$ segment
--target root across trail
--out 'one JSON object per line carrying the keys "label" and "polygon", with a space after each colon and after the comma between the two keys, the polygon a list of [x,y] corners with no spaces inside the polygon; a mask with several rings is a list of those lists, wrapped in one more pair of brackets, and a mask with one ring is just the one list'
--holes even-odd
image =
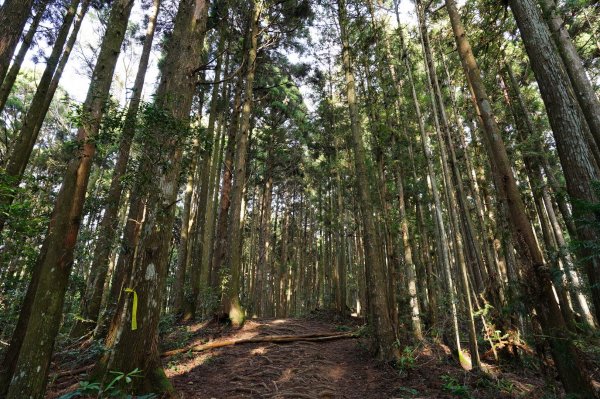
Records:
{"label": "root across trail", "polygon": [[229,346],[252,343],[286,343],[303,341],[304,342],[318,342],[349,338],[354,338],[358,337],[358,333],[322,333],[318,334],[292,335],[276,335],[228,340],[220,340],[200,345],[196,345],[188,348],[184,348],[163,352],[160,356],[166,357],[190,351],[195,352],[199,352],[222,347]]}

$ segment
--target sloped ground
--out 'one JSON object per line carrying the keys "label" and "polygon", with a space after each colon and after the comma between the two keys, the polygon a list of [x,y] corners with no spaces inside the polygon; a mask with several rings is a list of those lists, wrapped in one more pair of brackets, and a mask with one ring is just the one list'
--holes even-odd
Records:
{"label": "sloped ground", "polygon": [[[504,373],[492,369],[488,377],[464,372],[441,348],[421,347],[406,352],[401,366],[397,368],[376,362],[369,354],[367,348],[368,342],[364,337],[320,342],[295,342],[282,344],[266,343],[256,343],[224,347],[203,352],[181,354],[165,360],[166,373],[182,398],[295,398],[318,399],[341,398],[353,399],[378,398],[539,398],[544,397],[544,380],[529,373],[520,374]],[[231,332],[218,339],[237,339],[270,335],[303,335],[317,333],[333,333],[355,328],[356,326],[312,319],[275,319],[271,320],[249,320],[240,331]]]}
{"label": "sloped ground", "polygon": [[[181,399],[285,398],[330,399],[336,398],[357,399],[410,398],[414,399],[437,398],[558,398],[546,384],[543,378],[529,368],[515,367],[510,370],[488,364],[486,374],[464,372],[442,345],[424,344],[416,348],[406,348],[401,363],[395,367],[377,362],[368,354],[368,338],[347,338],[321,342],[255,343],[220,347],[199,352],[187,351],[163,358],[165,370]],[[300,335],[356,331],[361,324],[356,320],[349,319],[339,320],[325,313],[318,313],[312,317],[299,319],[265,319],[249,320],[240,331],[213,324],[193,324],[177,327],[162,340],[169,345],[164,350],[187,348],[200,344],[276,335]],[[56,363],[47,398],[55,398],[77,387],[77,382],[85,379],[86,370],[82,367],[74,373]]]}

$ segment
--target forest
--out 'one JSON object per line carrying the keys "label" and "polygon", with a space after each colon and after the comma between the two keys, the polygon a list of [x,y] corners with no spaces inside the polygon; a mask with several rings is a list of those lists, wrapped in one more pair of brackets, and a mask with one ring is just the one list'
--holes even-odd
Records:
{"label": "forest", "polygon": [[589,0],[0,0],[0,399],[149,398],[414,398],[600,398],[600,1]]}

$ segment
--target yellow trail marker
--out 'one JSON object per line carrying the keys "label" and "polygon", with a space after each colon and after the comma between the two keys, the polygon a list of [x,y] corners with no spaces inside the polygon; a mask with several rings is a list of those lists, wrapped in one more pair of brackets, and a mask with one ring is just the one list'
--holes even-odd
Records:
{"label": "yellow trail marker", "polygon": [[131,330],[136,330],[137,328],[137,312],[138,298],[137,294],[135,290],[131,288],[125,288],[124,291],[127,292],[132,292],[133,294],[133,302],[132,315],[131,326]]}

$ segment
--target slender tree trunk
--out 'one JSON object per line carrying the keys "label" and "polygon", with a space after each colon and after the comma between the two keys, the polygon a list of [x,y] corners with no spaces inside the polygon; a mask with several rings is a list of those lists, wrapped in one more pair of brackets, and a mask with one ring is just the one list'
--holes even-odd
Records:
{"label": "slender tree trunk", "polygon": [[234,96],[232,114],[228,130],[227,139],[227,143],[221,181],[220,200],[218,217],[218,221],[215,238],[215,247],[213,255],[211,274],[211,287],[217,294],[221,295],[222,269],[226,255],[227,235],[229,220],[229,210],[231,203],[230,196],[233,178],[233,164],[235,145],[235,139],[239,126],[239,119],[241,108],[241,99],[243,87],[243,77],[238,75]]}
{"label": "slender tree trunk", "polygon": [[150,13],[143,47],[129,105],[120,139],[119,148],[103,215],[99,228],[98,237],[95,248],[82,309],[82,316],[84,320],[76,323],[71,332],[72,337],[81,337],[96,326],[101,307],[102,298],[107,274],[110,255],[117,231],[118,223],[118,215],[123,189],[123,181],[130,155],[130,150],[136,126],[136,121],[153,42],[157,16],[160,8],[160,0],[153,0],[153,5]]}
{"label": "slender tree trunk", "polygon": [[[70,30],[77,11],[80,0],[71,0],[64,17],[62,24],[43,73],[19,134],[7,161],[5,172],[10,179],[9,184],[13,187],[17,187],[20,183],[28,163],[40,129],[47,113],[49,106],[55,91],[50,89],[52,81]],[[0,197],[0,206],[7,207],[11,205],[15,195],[8,194]],[[83,18],[89,4],[89,0],[84,0],[79,18]],[[3,212],[0,216],[0,231],[2,230],[7,218]]]}
{"label": "slender tree trunk", "polygon": [[241,326],[246,318],[240,303],[239,294],[239,282],[241,266],[241,221],[243,194],[245,186],[247,162],[246,161],[249,143],[251,113],[253,102],[253,88],[257,59],[259,28],[259,21],[263,7],[262,0],[253,0],[248,36],[248,47],[244,95],[244,102],[242,107],[240,127],[236,137],[235,155],[234,162],[233,186],[231,192],[231,214],[228,232],[229,237],[228,244],[230,251],[228,258],[229,273],[228,285],[221,304],[223,311],[228,314],[233,326]]}
{"label": "slender tree trunk", "polygon": [[[158,326],[169,264],[169,247],[171,243],[178,186],[177,181],[180,173],[185,135],[197,80],[196,73],[200,64],[209,6],[205,0],[182,0],[179,4],[172,35],[166,49],[165,62],[156,96],[155,105],[169,120],[157,125],[154,137],[160,149],[146,148],[145,157],[154,157],[155,164],[147,172],[157,180],[157,190],[149,188],[146,219],[142,230],[133,273],[128,285],[137,301],[137,312],[140,316],[138,326],[134,326],[130,295],[122,295],[120,301],[125,304],[120,312],[114,316],[121,321],[108,335],[106,345],[109,349],[97,364],[94,374],[100,379],[111,381],[109,370],[142,370],[143,377],[134,380],[133,385],[137,393],[157,393],[171,396],[173,388],[166,378],[161,364],[158,344]],[[171,128],[175,123],[176,129]]]}
{"label": "slender tree trunk", "polygon": [[566,28],[563,19],[559,14],[555,0],[538,0],[543,11],[544,17],[553,36],[574,90],[575,95],[582,110],[586,121],[597,145],[600,146],[600,101],[597,96],[592,84],[585,71],[583,62],[576,49]]}
{"label": "slender tree trunk", "polygon": [[353,149],[357,183],[357,188],[364,227],[364,236],[365,264],[368,295],[370,299],[369,323],[373,325],[376,343],[376,354],[379,359],[393,360],[399,355],[398,349],[395,345],[397,334],[390,315],[392,307],[388,302],[387,285],[385,279],[385,265],[381,263],[381,255],[376,242],[377,238],[367,171],[366,156],[360,124],[355,85],[347,30],[348,20],[345,0],[338,0],[338,15],[340,27],[340,38],[342,46],[342,59],[346,82],[346,92],[351,124],[351,140]]}
{"label": "slender tree trunk", "polygon": [[[433,156],[431,150],[429,135],[425,129],[424,120],[419,103],[412,73],[412,66],[408,54],[404,58],[410,87],[418,125],[421,136],[421,142],[427,165],[427,176],[430,183],[432,198],[433,196],[434,215],[437,237],[436,243],[439,258],[445,278],[450,304],[453,323],[454,341],[457,350],[460,351],[460,339],[453,282],[451,276],[450,256],[448,249],[446,231],[441,208],[441,201],[437,185],[437,178],[435,170],[433,166]],[[400,43],[404,44],[403,39]]]}
{"label": "slender tree trunk", "polygon": [[9,68],[10,63],[19,40],[30,14],[33,2],[33,0],[6,0],[0,8],[0,26],[2,26],[2,32],[0,35],[0,82],[3,82]]}
{"label": "slender tree trunk", "polygon": [[487,93],[482,81],[481,74],[465,32],[454,0],[446,0],[446,8],[449,14],[462,64],[475,100],[476,108],[481,119],[487,151],[492,164],[494,179],[501,201],[507,205],[514,238],[520,247],[530,297],[533,302],[549,344],[561,379],[567,392],[589,398],[595,395],[578,353],[569,335],[563,318],[553,292],[549,272],[537,243],[513,174],[504,143],[494,117]]}
{"label": "slender tree trunk", "polygon": [[[456,159],[454,155],[453,146],[450,136],[448,122],[435,68],[428,32],[426,26],[425,14],[420,1],[417,1],[417,5],[423,51],[425,56],[426,68],[429,83],[428,87],[432,97],[433,116],[441,157],[442,169],[445,185],[451,224],[453,233],[453,240],[456,258],[462,291],[462,297],[466,306],[472,367],[477,368],[481,366],[479,356],[475,324],[473,314],[473,308],[463,244],[464,235],[461,230],[461,224],[457,213],[460,204],[462,213],[468,212],[460,199],[465,196],[463,191],[461,177],[456,168]],[[449,162],[446,149],[447,143],[452,155],[452,164]],[[459,185],[456,192],[450,173],[453,173],[455,180]],[[478,287],[483,287],[482,278],[478,277]],[[453,171],[448,170],[450,166],[454,166]],[[455,193],[459,200],[459,204],[457,204]],[[441,136],[443,131],[445,139]],[[460,352],[460,342],[458,348]]]}
{"label": "slender tree trunk", "polygon": [[37,32],[38,28],[48,4],[48,0],[40,0],[34,7],[35,14],[29,26],[27,33],[25,34],[18,52],[9,70],[0,87],[0,114],[3,110],[12,88],[20,70],[23,62]]}
{"label": "slender tree trunk", "polygon": [[38,398],[43,396],[53,346],[59,328],[65,294],[73,262],[73,255],[82,216],[85,196],[92,162],[95,152],[95,137],[98,133],[105,103],[108,96],[113,74],[119,54],[133,2],[129,0],[119,0],[113,3],[109,19],[107,32],[103,40],[84,107],[86,117],[78,131],[77,140],[80,146],[69,163],[52,215],[48,231],[34,270],[34,276],[31,283],[20,316],[23,320],[22,327],[15,330],[15,338],[11,344],[18,355],[13,358],[6,358],[12,363],[4,364],[12,380],[7,395],[8,399],[28,397]]}
{"label": "slender tree trunk", "polygon": [[[589,226],[589,221],[598,219],[598,215],[592,215],[578,206],[577,201],[583,201],[596,204],[599,200],[592,184],[600,180],[599,169],[585,141],[590,132],[562,62],[552,40],[550,32],[542,17],[541,13],[533,0],[509,1],[516,20],[546,107],[567,185],[567,190],[573,203],[578,236],[580,240],[592,242],[599,239],[597,232]],[[600,259],[591,256],[590,250],[582,249],[582,259],[586,259],[585,268],[590,283],[596,318],[600,320]]]}
{"label": "slender tree trunk", "polygon": [[[196,231],[194,236],[195,244],[194,252],[191,265],[193,278],[192,285],[193,289],[190,307],[192,315],[196,314],[198,302],[202,299],[197,296],[208,294],[207,290],[209,286],[210,274],[209,263],[205,262],[204,256],[208,255],[205,250],[206,243],[204,237],[206,231],[207,219],[212,218],[212,214],[207,213],[209,198],[211,161],[215,155],[211,155],[211,151],[205,151],[199,165],[200,179],[200,189],[198,194],[195,227]],[[219,100],[218,96],[220,87],[221,71],[223,63],[223,52],[226,44],[224,27],[227,23],[227,19],[220,21],[220,28],[219,41],[217,47],[217,52],[218,56],[215,68],[215,75],[212,90],[210,103],[209,118],[206,133],[208,139],[214,147],[218,138],[215,134],[215,126],[218,118],[218,114],[223,111],[218,108]]]}
{"label": "slender tree trunk", "polygon": [[[546,210],[550,225],[548,234],[553,236],[557,239],[555,243],[559,258],[561,258],[568,275],[566,279],[578,282],[574,288],[574,295],[577,299],[578,305],[583,314],[586,323],[590,326],[594,326],[594,321],[589,309],[586,299],[580,291],[578,276],[571,269],[573,262],[567,248],[565,240],[562,233],[562,227],[558,224],[547,185],[543,179],[543,161],[543,156],[539,155],[536,157],[524,156],[525,165],[533,181],[533,185],[537,190],[534,194],[538,208]],[[517,127],[521,129],[521,135],[520,140],[524,143],[539,135],[535,133],[534,126],[528,109],[522,96],[517,82],[512,71],[510,64],[506,63],[505,69],[516,103],[515,118]],[[534,148],[530,152],[536,154],[544,154],[543,146],[541,142],[542,138],[540,137],[535,141]]]}
{"label": "slender tree trunk", "polygon": [[416,271],[409,239],[409,229],[406,209],[402,169],[397,166],[396,179],[400,224],[404,254],[405,271],[407,275],[406,280],[410,303],[411,318],[413,335],[416,340],[422,340],[423,336],[420,315],[420,311],[417,290]]}

